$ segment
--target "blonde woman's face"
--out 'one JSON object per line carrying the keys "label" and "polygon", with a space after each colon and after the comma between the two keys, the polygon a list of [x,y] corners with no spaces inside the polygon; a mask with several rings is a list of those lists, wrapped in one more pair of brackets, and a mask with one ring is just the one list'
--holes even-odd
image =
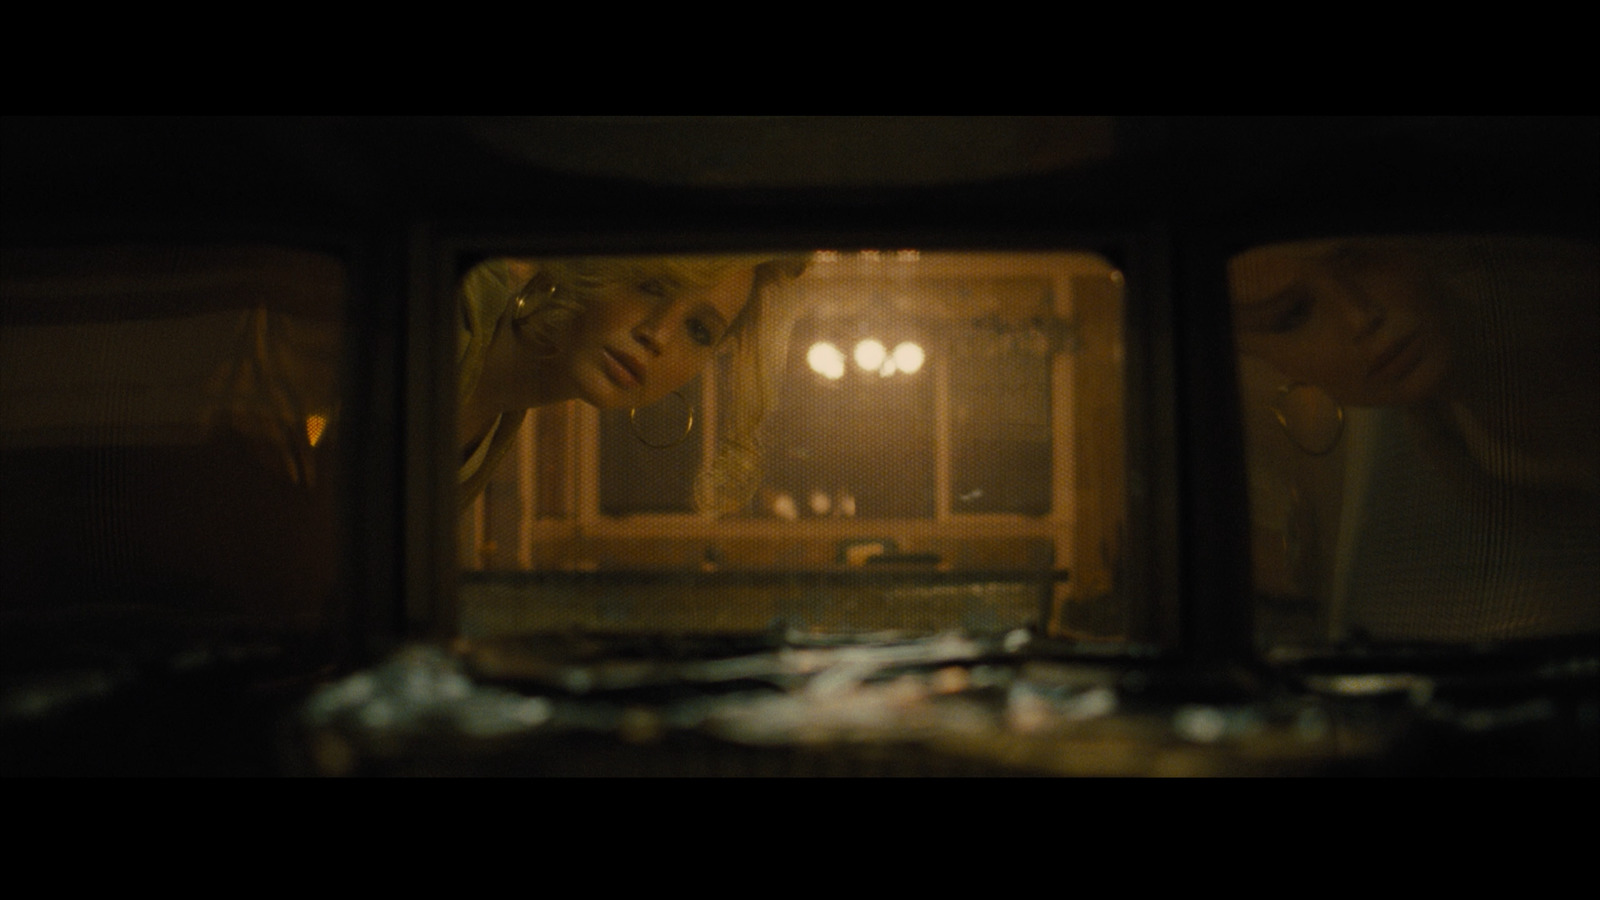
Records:
{"label": "blonde woman's face", "polygon": [[1450,347],[1437,325],[1437,301],[1419,268],[1402,255],[1344,250],[1336,247],[1264,247],[1239,255],[1229,265],[1229,282],[1240,351],[1263,358],[1295,381],[1319,386],[1340,403],[1353,406],[1404,406],[1427,400],[1438,391],[1450,363]]}
{"label": "blonde woman's face", "polygon": [[578,397],[599,408],[646,407],[689,382],[706,367],[751,296],[754,267],[734,268],[711,286],[682,288],[660,279],[644,278],[603,288],[591,300],[574,325],[564,362],[565,375],[573,381]]}

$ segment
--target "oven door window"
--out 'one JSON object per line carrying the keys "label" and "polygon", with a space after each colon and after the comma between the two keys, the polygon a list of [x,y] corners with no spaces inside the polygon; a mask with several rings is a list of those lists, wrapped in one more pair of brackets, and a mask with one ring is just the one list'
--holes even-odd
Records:
{"label": "oven door window", "polygon": [[[777,389],[761,435],[759,479],[740,508],[714,517],[696,512],[694,484],[704,465],[719,453],[739,404],[730,361],[724,357],[682,391],[647,409],[598,411],[579,402],[538,409],[525,420],[517,444],[460,521],[460,558],[470,627],[486,632],[601,627],[763,630],[775,624],[841,630],[1039,627],[1060,634],[1118,640],[1125,635],[1128,610],[1118,595],[1125,510],[1122,273],[1092,253],[923,253],[818,252],[788,290],[782,354],[770,371]],[[609,584],[642,579],[673,596],[612,606],[604,616],[563,588],[577,572]],[[841,614],[845,597],[871,596],[871,614]],[[797,592],[806,579],[867,587]]]}

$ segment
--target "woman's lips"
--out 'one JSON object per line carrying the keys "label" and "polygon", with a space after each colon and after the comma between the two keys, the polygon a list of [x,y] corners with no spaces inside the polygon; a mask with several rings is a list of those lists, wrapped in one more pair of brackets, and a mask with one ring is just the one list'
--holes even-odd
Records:
{"label": "woman's lips", "polygon": [[603,356],[607,373],[611,380],[622,387],[635,387],[641,384],[643,379],[643,370],[638,361],[628,355],[614,351],[608,348],[603,348]]}
{"label": "woman's lips", "polygon": [[1390,345],[1377,356],[1369,370],[1369,377],[1381,379],[1392,379],[1404,375],[1420,358],[1420,345],[1416,332]]}

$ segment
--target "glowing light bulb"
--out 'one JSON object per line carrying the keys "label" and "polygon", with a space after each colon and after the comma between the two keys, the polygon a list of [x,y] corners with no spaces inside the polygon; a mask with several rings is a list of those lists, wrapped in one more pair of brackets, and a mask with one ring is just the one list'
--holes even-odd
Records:
{"label": "glowing light bulb", "polygon": [[909,374],[913,374],[920,370],[926,359],[925,351],[917,344],[913,342],[902,342],[895,347],[892,356],[893,363],[899,371]]}
{"label": "glowing light bulb", "polygon": [[843,376],[846,367],[844,354],[833,344],[826,342],[817,342],[810,347],[807,354],[807,362],[812,370],[831,380],[837,380]]}
{"label": "glowing light bulb", "polygon": [[857,343],[854,352],[854,358],[857,364],[862,368],[869,371],[880,370],[887,356],[887,351],[882,343],[874,339],[867,339]]}
{"label": "glowing light bulb", "polygon": [[792,496],[787,493],[779,493],[772,499],[772,509],[776,516],[787,521],[793,521],[799,518],[798,506]]}

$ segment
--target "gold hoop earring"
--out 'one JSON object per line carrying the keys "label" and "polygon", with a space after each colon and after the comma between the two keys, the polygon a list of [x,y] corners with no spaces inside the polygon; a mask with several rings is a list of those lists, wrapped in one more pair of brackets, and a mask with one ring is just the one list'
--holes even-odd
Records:
{"label": "gold hoop earring", "polygon": [[688,400],[681,391],[674,391],[670,393],[684,406],[686,420],[682,433],[674,440],[664,443],[651,442],[641,431],[637,419],[638,408],[630,409],[629,416],[630,428],[636,439],[646,446],[655,449],[668,449],[679,445],[688,439],[695,423],[695,407]]}
{"label": "gold hoop earring", "polygon": [[547,273],[539,271],[517,293],[513,302],[512,319],[519,322],[526,318],[548,302],[557,293],[557,286]]}
{"label": "gold hoop earring", "polygon": [[1333,398],[1311,384],[1289,383],[1280,388],[1272,409],[1277,421],[1290,442],[1303,452],[1312,456],[1323,456],[1332,452],[1338,445],[1342,437],[1345,421],[1344,408]]}

